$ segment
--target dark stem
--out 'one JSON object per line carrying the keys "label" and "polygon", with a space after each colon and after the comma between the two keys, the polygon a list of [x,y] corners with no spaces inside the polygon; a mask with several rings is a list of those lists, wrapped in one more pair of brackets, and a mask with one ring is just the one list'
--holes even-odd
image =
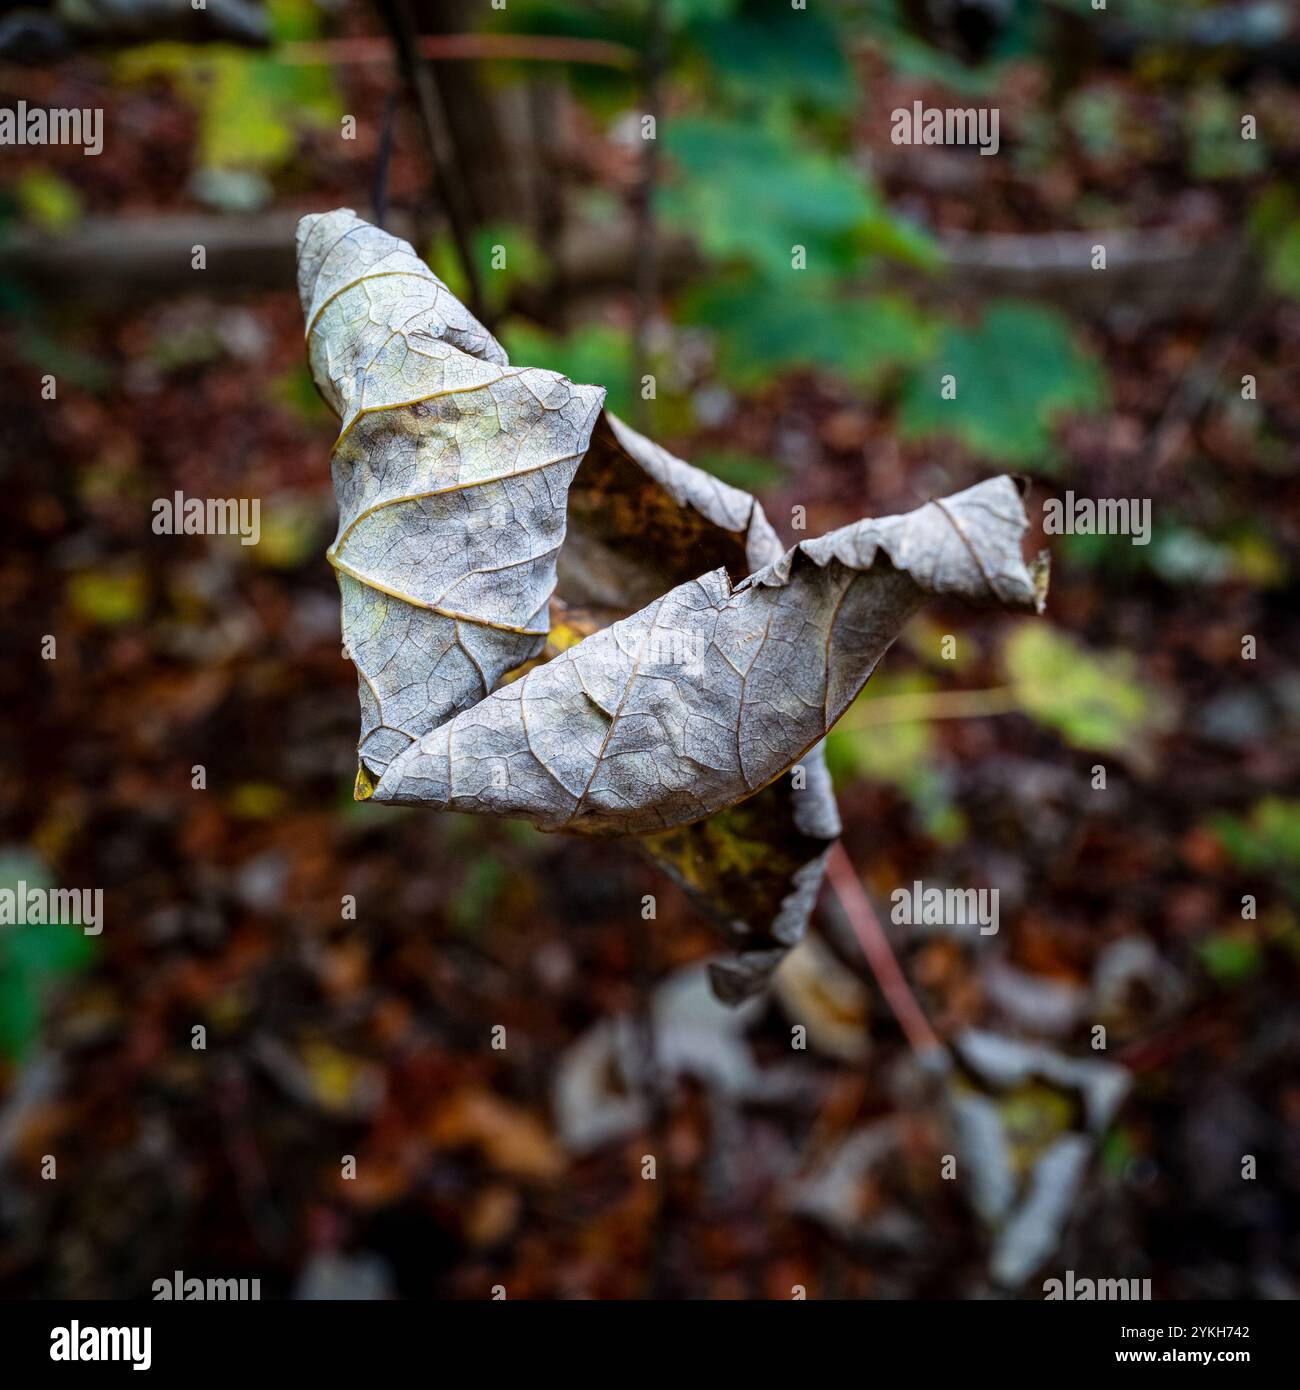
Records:
{"label": "dark stem", "polygon": [[528,84],[529,111],[533,127],[532,163],[534,174],[534,194],[538,244],[551,270],[551,277],[543,292],[542,310],[549,326],[562,333],[565,329],[566,286],[561,253],[565,216],[564,190],[562,172],[555,158],[557,90],[554,82],[548,77],[533,77]]}
{"label": "dark stem", "polygon": [[395,88],[386,100],[374,181],[372,203],[374,224],[383,230],[387,219],[388,185],[398,92]]}
{"label": "dark stem", "polygon": [[654,1003],[656,982],[657,951],[653,931],[644,921],[635,921],[630,929],[636,997],[634,1024],[636,1030],[639,1079],[649,1110],[648,1138],[655,1158],[658,1202],[650,1233],[649,1263],[646,1275],[646,1298],[659,1299],[671,1296],[671,1254],[674,1219],[674,1175],[671,1151],[671,1112],[669,1086],[671,1082],[660,1066]]}
{"label": "dark stem", "polygon": [[424,131],[436,182],[465,279],[471,309],[480,319],[484,317],[485,307],[471,245],[471,219],[466,192],[459,170],[450,151],[445,110],[432,65],[419,56],[419,38],[409,0],[378,0],[380,12],[393,37],[400,74],[405,85],[414,95]]}
{"label": "dark stem", "polygon": [[638,427],[645,428],[647,413],[642,393],[648,362],[647,342],[650,322],[655,306],[658,276],[655,210],[659,170],[658,145],[660,110],[660,80],[664,63],[662,0],[648,0],[647,31],[642,67],[642,84],[646,115],[653,119],[653,138],[642,140],[641,176],[635,211],[636,304],[631,359],[631,398],[634,419]]}

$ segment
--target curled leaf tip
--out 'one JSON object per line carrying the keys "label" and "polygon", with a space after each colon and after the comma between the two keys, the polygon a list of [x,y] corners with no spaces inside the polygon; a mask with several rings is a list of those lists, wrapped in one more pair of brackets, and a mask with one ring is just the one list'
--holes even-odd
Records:
{"label": "curled leaf tip", "polygon": [[567,489],[590,438],[605,393],[544,370],[511,367],[502,348],[404,243],[343,210],[302,219],[298,230],[299,288],[307,324],[312,376],[343,422],[331,459],[340,526],[328,554],[340,587],[346,643],[357,670],[362,708],[359,760],[371,787],[417,738],[488,695],[506,673],[536,656],[545,644],[557,557],[565,535]]}
{"label": "curled leaf tip", "polygon": [[1017,490],[1009,478],[996,478],[902,516],[865,520],[801,544],[734,587],[722,568],[679,585],[634,614],[605,628],[425,735],[396,757],[375,790],[379,801],[410,801],[487,814],[526,817],[543,829],[608,835],[653,833],[709,817],[769,785],[821,739],[852,702],[910,615],[931,595],[950,594],[1032,610],[1037,602],[1034,580],[1019,553],[1027,523]]}

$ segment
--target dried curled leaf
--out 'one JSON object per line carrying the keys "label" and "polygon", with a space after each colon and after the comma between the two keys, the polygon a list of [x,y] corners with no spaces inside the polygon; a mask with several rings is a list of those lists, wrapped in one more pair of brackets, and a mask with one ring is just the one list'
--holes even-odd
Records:
{"label": "dried curled leaf", "polygon": [[[498,344],[406,245],[345,211],[304,218],[298,232],[299,280],[314,379],[343,422],[332,463],[341,524],[329,554],[341,587],[345,641],[358,669],[362,714],[357,795],[528,819],[546,829],[633,837],[725,924],[744,957],[714,971],[715,988],[732,1000],[758,988],[804,929],[839,822],[819,742],[854,697],[907,617],[931,593],[953,593],[1032,609],[1042,598],[1018,551],[1026,521],[1016,485],[1001,477],[905,516],[862,522],[785,552],[756,500],[670,455],[600,408],[604,392],[539,369],[512,368]],[[557,579],[557,558],[563,621],[550,630],[548,604]],[[779,778],[796,761],[804,777]]]}
{"label": "dried curled leaf", "polygon": [[[737,580],[779,558],[784,548],[756,499],[675,457],[606,411],[597,425],[587,454],[570,491],[570,535],[559,561],[559,595],[570,603],[600,604],[611,622],[675,585],[721,565]],[[639,847],[721,925],[739,955],[710,965],[714,987],[721,998],[734,1003],[762,988],[791,945],[801,940],[821,887],[826,857],[842,827],[820,743],[801,760],[803,778],[780,778],[747,800],[703,820],[638,838]]]}
{"label": "dried curled leaf", "polygon": [[1035,610],[1040,592],[1019,554],[1027,523],[1016,483],[1002,476],[902,516],[864,520],[799,545],[734,588],[724,568],[687,582],[431,731],[395,759],[375,790],[377,799],[530,819],[541,828],[599,834],[641,834],[702,819],[764,788],[821,739],[857,694],[909,616],[931,594],[954,594]]}
{"label": "dried curled leaf", "polygon": [[565,493],[587,445],[605,393],[543,370],[510,368],[501,348],[407,246],[345,211],[302,219],[298,234],[300,284],[313,376],[343,423],[331,460],[341,522],[329,555],[341,589],[345,641],[358,672],[362,707],[358,786],[364,791],[419,737],[485,696],[507,672],[538,654],[545,645],[557,554],[565,536]]}

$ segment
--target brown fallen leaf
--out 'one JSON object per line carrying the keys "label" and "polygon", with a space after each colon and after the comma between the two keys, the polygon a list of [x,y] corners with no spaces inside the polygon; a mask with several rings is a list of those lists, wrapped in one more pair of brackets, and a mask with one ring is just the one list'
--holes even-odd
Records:
{"label": "brown fallen leaf", "polygon": [[565,1158],[542,1122],[527,1112],[487,1092],[463,1087],[439,1106],[428,1128],[428,1138],[441,1148],[472,1146],[480,1149],[489,1163],[499,1171],[538,1181],[549,1181],[564,1171]]}
{"label": "brown fallen leaf", "polygon": [[870,997],[864,984],[839,959],[817,934],[809,934],[784,960],[773,981],[774,992],[791,1022],[806,1027],[809,1042],[822,1053],[852,1064],[863,1064],[869,1053],[868,1027],[870,1015]]}

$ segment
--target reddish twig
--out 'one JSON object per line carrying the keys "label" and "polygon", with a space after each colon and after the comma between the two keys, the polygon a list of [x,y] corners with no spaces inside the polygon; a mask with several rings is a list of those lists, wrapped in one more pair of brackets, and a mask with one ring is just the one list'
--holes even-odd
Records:
{"label": "reddish twig", "polygon": [[882,926],[841,842],[837,841],[830,853],[827,863],[827,878],[850,924],[879,986],[915,1054],[928,1061],[946,1051],[910,988]]}
{"label": "reddish twig", "polygon": [[[635,52],[623,45],[606,41],[547,36],[500,34],[447,34],[419,36],[416,46],[416,55],[425,60],[448,61],[514,60],[599,65],[628,71],[635,66]],[[346,66],[391,61],[392,46],[388,38],[358,37],[345,39],[312,41],[290,41],[275,49],[276,61],[289,65]]]}

